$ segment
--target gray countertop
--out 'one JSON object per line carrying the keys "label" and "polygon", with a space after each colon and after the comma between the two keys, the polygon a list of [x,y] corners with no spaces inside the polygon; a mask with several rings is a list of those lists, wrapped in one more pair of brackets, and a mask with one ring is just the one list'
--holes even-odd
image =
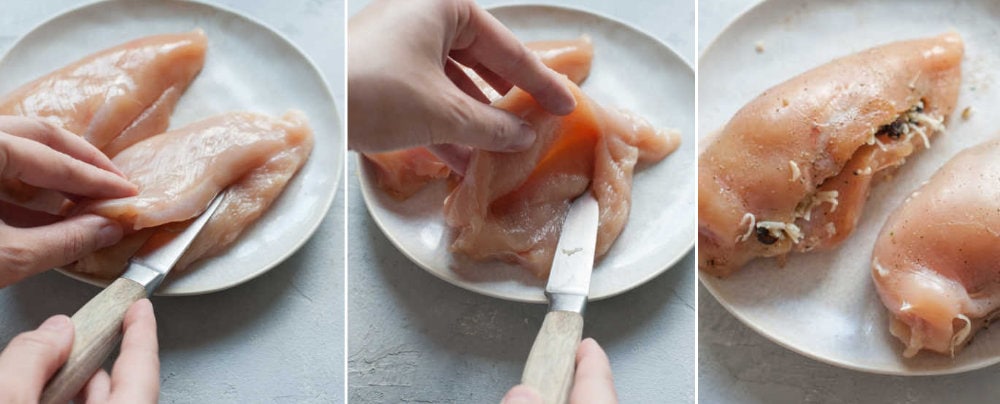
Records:
{"label": "gray countertop", "polygon": [[[708,403],[978,403],[994,401],[1000,392],[1000,367],[996,366],[959,375],[928,377],[907,377],[875,375],[838,368],[805,357],[784,348],[759,335],[727,312],[703,287],[699,286],[698,303],[699,316],[698,383],[699,402]],[[701,0],[699,12],[699,53],[741,12],[757,2],[753,0]]]}
{"label": "gray countertop", "polygon": [[[441,281],[412,263],[392,246],[369,216],[360,193],[355,154],[351,153],[348,175],[349,310],[348,359],[349,399],[353,402],[496,403],[519,380],[522,367],[546,310],[542,305],[507,302],[469,292]],[[652,281],[621,296],[592,303],[586,312],[584,336],[594,337],[610,355],[619,397],[626,403],[665,402],[694,402],[694,254],[689,254],[678,265]],[[693,2],[634,1],[624,2],[588,1],[542,1],[593,10],[636,26],[666,42],[687,60],[694,61]],[[361,9],[365,2],[349,2],[350,15]],[[506,4],[511,2],[482,1],[483,5]]]}
{"label": "gray countertop", "polygon": [[[344,401],[344,304],[343,239],[344,184],[341,180],[339,191],[329,213],[315,235],[303,248],[284,263],[257,279],[229,290],[202,296],[153,298],[159,329],[161,363],[162,403],[235,403],[266,402],[323,403]],[[342,1],[311,1],[289,6],[287,2],[225,0],[216,2],[260,20],[280,32],[304,50],[323,71],[335,95],[340,116],[344,116]],[[36,326],[48,316],[59,313],[71,314],[100,290],[55,273],[44,273],[0,291],[0,346],[4,345],[19,332]],[[6,51],[17,38],[51,16],[79,2],[73,0],[4,2],[4,13],[0,13],[0,51]]]}

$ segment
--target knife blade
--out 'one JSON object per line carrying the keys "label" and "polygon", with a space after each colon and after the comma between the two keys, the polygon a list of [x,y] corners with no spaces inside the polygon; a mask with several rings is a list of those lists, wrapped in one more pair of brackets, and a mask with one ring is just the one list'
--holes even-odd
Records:
{"label": "knife blade", "polygon": [[567,401],[573,378],[576,351],[582,335],[584,310],[589,292],[594,259],[599,218],[599,205],[589,190],[573,202],[563,224],[545,293],[549,301],[549,309],[529,354],[522,377],[522,383],[536,389],[547,404],[561,404]]}
{"label": "knife blade", "polygon": [[40,400],[44,404],[70,402],[121,341],[123,319],[128,309],[134,302],[151,295],[171,270],[220,205],[224,193],[220,192],[211,202],[205,210],[182,231],[167,239],[153,236],[130,261],[125,273],[71,316],[75,329],[73,346],[66,362],[47,384]]}
{"label": "knife blade", "polygon": [[211,202],[201,215],[191,222],[185,229],[168,240],[164,240],[156,238],[159,234],[153,236],[130,260],[129,265],[121,277],[131,280],[144,286],[148,296],[152,294],[177,263],[217,209],[221,202],[224,193],[220,192]]}

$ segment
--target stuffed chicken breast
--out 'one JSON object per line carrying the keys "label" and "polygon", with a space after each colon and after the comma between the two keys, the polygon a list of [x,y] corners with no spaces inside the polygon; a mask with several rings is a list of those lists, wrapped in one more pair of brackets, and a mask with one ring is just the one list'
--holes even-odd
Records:
{"label": "stuffed chicken breast", "polygon": [[955,33],[935,37],[897,42],[836,59],[767,90],[738,111],[699,158],[699,268],[716,276],[727,276],[756,257],[784,257],[790,252],[834,247],[851,234],[863,210],[871,186],[907,160],[916,151],[930,147],[930,139],[944,128],[944,122],[955,107],[961,77],[962,39]]}

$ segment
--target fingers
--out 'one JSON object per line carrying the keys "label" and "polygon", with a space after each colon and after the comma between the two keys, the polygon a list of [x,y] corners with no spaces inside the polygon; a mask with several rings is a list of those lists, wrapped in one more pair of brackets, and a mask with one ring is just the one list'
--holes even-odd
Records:
{"label": "fingers", "polygon": [[152,305],[148,299],[142,299],[133,304],[125,315],[123,326],[124,333],[119,356],[114,365],[111,376],[111,397],[118,402],[132,402],[137,403],[156,402],[159,392],[159,363],[156,325]]}
{"label": "fingers", "polygon": [[573,389],[570,396],[570,403],[583,403],[612,404],[618,402],[608,357],[593,338],[588,338],[582,341],[577,351],[575,375]]}
{"label": "fingers", "polygon": [[508,152],[520,151],[530,147],[537,135],[532,127],[516,116],[508,112],[474,100],[458,90],[454,88],[445,90],[443,96],[443,104],[438,112],[444,115],[439,117],[441,128],[432,130],[430,144],[448,143],[468,146],[479,149]]}
{"label": "fingers", "polygon": [[74,326],[66,315],[58,315],[48,319],[36,330],[20,334],[12,340],[0,355],[0,402],[26,403],[38,401],[41,392],[48,380],[68,358],[73,342]]}
{"label": "fingers", "polygon": [[486,82],[500,94],[506,94],[513,86],[513,85],[495,73],[481,65],[477,65],[471,68]]}
{"label": "fingers", "polygon": [[12,203],[0,200],[0,216],[5,224],[18,228],[40,226],[54,223],[65,219],[65,217],[31,209]]}
{"label": "fingers", "polygon": [[528,386],[524,385],[516,385],[503,397],[501,404],[543,404],[544,402],[540,395],[535,390]]}
{"label": "fingers", "polygon": [[467,147],[450,144],[427,145],[427,149],[437,157],[453,171],[464,177],[468,165],[472,150]]}
{"label": "fingers", "polygon": [[459,67],[457,63],[450,59],[446,61],[445,68],[445,74],[455,85],[457,87],[475,100],[488,105],[490,102],[489,98],[481,91],[467,74]]}
{"label": "fingers", "polygon": [[159,394],[159,363],[155,321],[152,306],[148,299],[142,299],[133,304],[126,313],[123,325],[124,333],[119,356],[116,361],[111,375],[101,369],[91,378],[80,395],[80,401],[88,403],[104,403],[108,402],[139,403],[156,402]]}
{"label": "fingers", "polygon": [[548,68],[505,27],[489,13],[471,1],[460,3],[468,8],[465,21],[459,23],[457,33],[453,41],[451,55],[466,66],[476,66],[467,61],[474,60],[487,69],[532,95],[541,106],[553,114],[567,115],[576,107],[576,101],[559,74]]}
{"label": "fingers", "polygon": [[[535,135],[534,131],[518,118],[492,107],[484,108],[464,102],[459,102],[445,107],[457,111],[444,118],[468,116],[468,119],[456,121],[461,125],[449,131],[452,135],[447,137],[460,144],[477,146],[486,143],[485,150],[518,151],[527,147],[534,141]],[[428,146],[429,150],[436,155],[455,172],[464,175],[471,152],[470,148],[455,144],[440,143]],[[490,103],[488,98],[456,62],[449,59],[445,65],[445,74],[457,88],[474,100],[485,106]],[[452,95],[461,100],[459,95]]]}
{"label": "fingers", "polygon": [[136,194],[137,188],[119,175],[75,158],[49,147],[42,143],[29,139],[2,133],[0,137],[0,170],[5,178],[15,178],[33,186],[50,189],[66,193],[99,199],[124,197]]}
{"label": "fingers", "polygon": [[118,243],[122,236],[122,228],[117,222],[94,215],[81,215],[45,226],[19,229],[0,223],[0,288],[24,278],[51,268],[69,264],[98,249]]}
{"label": "fingers", "polygon": [[75,401],[81,403],[108,403],[110,396],[110,377],[104,369],[99,369],[91,378],[80,393]]}
{"label": "fingers", "polygon": [[114,173],[124,178],[124,174],[117,168],[105,154],[78,135],[39,119],[9,115],[0,117],[0,131],[17,136],[33,140],[70,156],[76,159]]}

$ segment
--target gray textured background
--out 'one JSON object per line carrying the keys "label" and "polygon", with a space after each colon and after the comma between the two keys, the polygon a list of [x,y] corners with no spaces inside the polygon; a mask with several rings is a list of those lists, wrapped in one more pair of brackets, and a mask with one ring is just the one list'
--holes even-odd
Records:
{"label": "gray textured background", "polygon": [[[927,377],[906,377],[874,375],[839,368],[810,359],[783,348],[751,330],[728,313],[703,287],[699,286],[699,311],[698,386],[699,402],[710,403],[974,403],[996,402],[1000,391],[1000,367],[995,366],[981,370],[958,375]],[[741,12],[757,2],[756,0],[701,0],[699,7],[699,52],[703,51],[716,35]]]}
{"label": "gray textured background", "polygon": [[[161,352],[161,401],[165,403],[320,403],[344,401],[344,314],[343,229],[344,195],[342,181],[341,188],[329,213],[314,237],[285,263],[251,282],[223,292],[193,297],[153,298],[158,321]],[[336,98],[339,116],[344,117],[343,48],[343,2],[317,0],[290,2],[224,0],[216,2],[257,19],[286,36],[312,58],[326,77]],[[59,313],[71,314],[100,290],[55,273],[45,273],[0,291],[0,346],[4,345],[19,332],[36,326],[48,316]],[[6,51],[17,38],[51,16],[78,3],[71,0],[6,1],[0,17],[0,51]]]}
{"label": "gray textured background", "polygon": [[[349,399],[354,402],[486,403],[499,401],[507,389],[518,382],[523,364],[545,312],[544,306],[509,302],[474,294],[439,280],[413,264],[390,244],[368,215],[360,193],[355,156],[352,152],[348,173],[349,193],[349,354],[348,359]],[[584,336],[593,337],[604,346],[610,356],[620,398],[625,403],[673,403],[694,401],[694,254],[690,254],[674,268],[645,285],[621,296],[592,303],[586,312]],[[639,1],[621,2],[579,1],[540,1],[593,10],[632,24],[664,41],[687,60],[694,61],[694,4],[690,1]],[[361,9],[367,1],[349,1],[349,15]],[[511,2],[481,1],[483,5],[506,4]]]}

